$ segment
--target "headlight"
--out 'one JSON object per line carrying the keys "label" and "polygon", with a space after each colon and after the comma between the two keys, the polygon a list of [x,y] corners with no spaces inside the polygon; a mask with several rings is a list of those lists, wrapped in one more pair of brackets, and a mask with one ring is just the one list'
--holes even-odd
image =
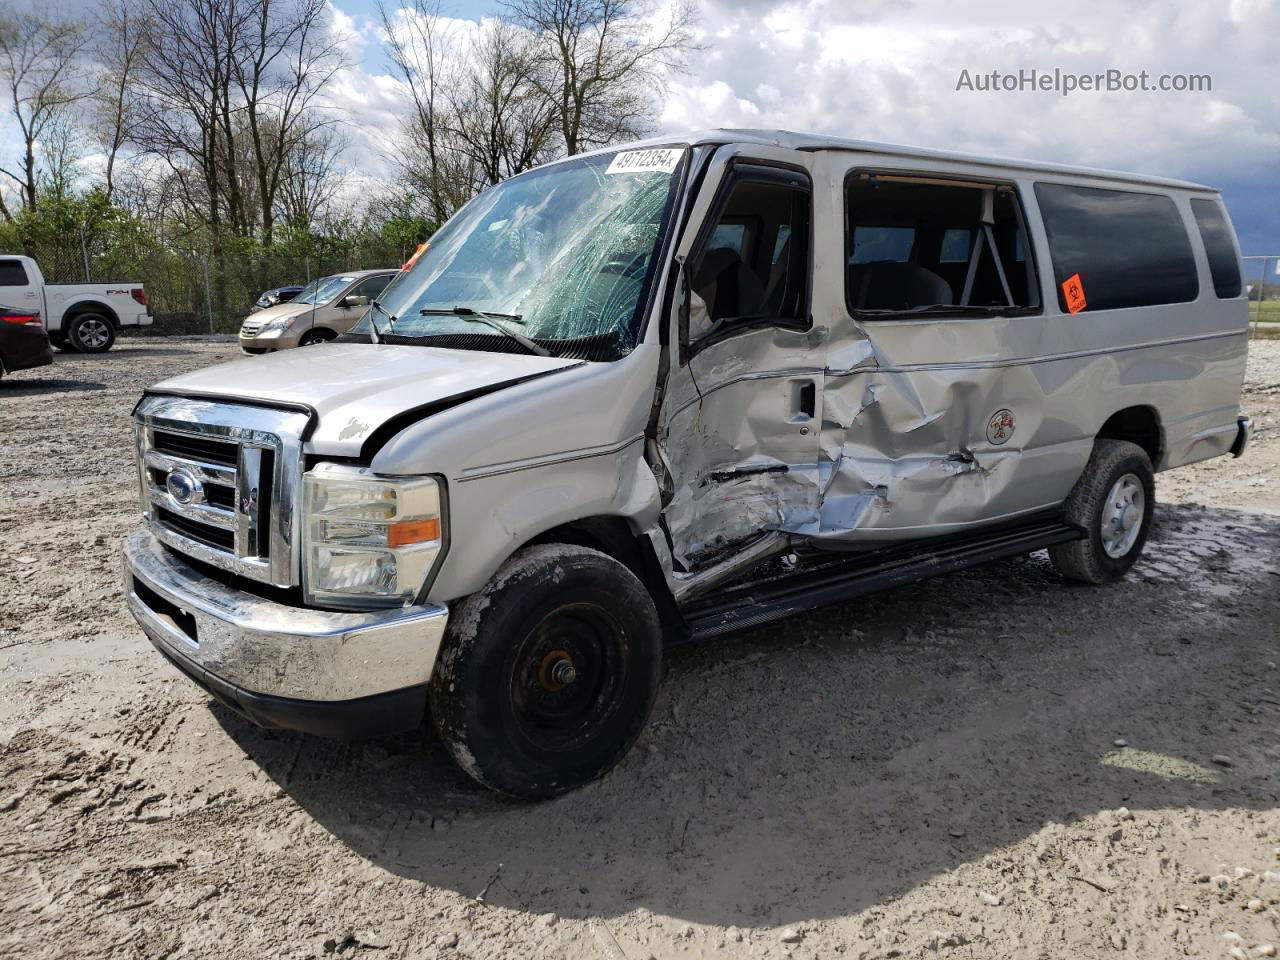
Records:
{"label": "headlight", "polygon": [[294,317],[287,317],[283,318],[277,318],[270,320],[261,328],[260,333],[275,332],[287,330]]}
{"label": "headlight", "polygon": [[304,524],[304,591],[306,602],[354,607],[392,606],[414,602],[441,552],[444,534],[439,483],[431,477],[395,478],[378,477],[368,469],[322,462],[305,475],[303,498]]}

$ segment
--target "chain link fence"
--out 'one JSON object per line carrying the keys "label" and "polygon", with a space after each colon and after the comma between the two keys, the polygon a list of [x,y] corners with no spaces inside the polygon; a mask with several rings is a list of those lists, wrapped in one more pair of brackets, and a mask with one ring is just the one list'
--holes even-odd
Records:
{"label": "chain link fence", "polygon": [[48,283],[143,283],[155,322],[150,332],[161,334],[234,333],[265,290],[288,285],[303,285],[319,277],[355,270],[399,267],[413,253],[413,245],[391,242],[374,233],[345,240],[324,240],[317,249],[292,249],[288,246],[246,251],[227,248],[220,258],[203,251],[181,252],[176,245],[164,245],[147,236],[94,235],[80,229],[64,236],[64,241],[40,245],[31,251]]}
{"label": "chain link fence", "polygon": [[1250,315],[1251,333],[1254,337],[1274,335],[1280,333],[1280,255],[1244,257],[1245,267],[1245,282],[1248,286],[1248,298],[1250,302]]}

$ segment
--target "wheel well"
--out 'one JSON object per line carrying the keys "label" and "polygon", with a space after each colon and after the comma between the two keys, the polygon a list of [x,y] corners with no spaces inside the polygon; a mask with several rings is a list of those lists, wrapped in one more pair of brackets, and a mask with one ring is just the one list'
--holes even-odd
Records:
{"label": "wheel well", "polygon": [[1096,437],[1100,439],[1124,440],[1137,444],[1148,454],[1153,466],[1158,468],[1164,445],[1163,433],[1157,412],[1151,406],[1133,406],[1114,413],[1097,432]]}
{"label": "wheel well", "polygon": [[65,310],[63,316],[63,329],[69,328],[70,324],[75,318],[84,314],[95,313],[103,316],[118,330],[120,326],[119,319],[116,313],[107,305],[91,301],[83,301],[72,305]]}
{"label": "wheel well", "polygon": [[661,564],[647,538],[635,534],[625,519],[617,516],[601,516],[574,521],[548,530],[529,541],[525,546],[550,543],[571,544],[598,550],[624,564],[645,584],[654,599],[665,630],[670,635],[686,636],[687,629],[666,581]]}
{"label": "wheel well", "polygon": [[312,333],[328,334],[332,337],[338,336],[337,332],[332,329],[322,325],[313,325],[303,332],[298,339],[300,339]]}

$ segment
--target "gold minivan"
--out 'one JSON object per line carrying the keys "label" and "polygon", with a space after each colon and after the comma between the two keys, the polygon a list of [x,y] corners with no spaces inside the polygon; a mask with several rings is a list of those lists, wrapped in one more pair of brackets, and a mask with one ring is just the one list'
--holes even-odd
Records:
{"label": "gold minivan", "polygon": [[322,277],[308,284],[294,300],[254,313],[245,319],[239,333],[240,346],[245,353],[256,354],[326,342],[350,330],[363,315],[368,305],[397,275],[398,271],[391,269],[354,271]]}

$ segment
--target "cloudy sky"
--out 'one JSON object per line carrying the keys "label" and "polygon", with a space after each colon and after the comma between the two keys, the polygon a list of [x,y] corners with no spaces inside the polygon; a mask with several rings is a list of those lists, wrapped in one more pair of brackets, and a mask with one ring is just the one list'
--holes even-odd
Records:
{"label": "cloudy sky", "polygon": [[[700,19],[702,52],[691,61],[688,74],[672,78],[659,123],[664,132],[724,125],[774,127],[1159,173],[1203,181],[1223,188],[1247,253],[1280,253],[1280,87],[1275,80],[1280,41],[1280,3],[1275,0],[1118,0],[1027,0],[1014,4],[998,0],[702,0]],[[1210,74],[1211,92],[1078,92],[1066,97],[1050,92],[979,92],[956,89],[961,73],[1031,70],[1090,73]],[[391,83],[377,81],[384,70],[372,20],[374,0],[333,0],[338,19],[362,46],[360,67],[342,85],[354,113],[394,111]],[[454,17],[477,18],[494,12],[497,3],[475,0],[446,8]]]}
{"label": "cloudy sky", "polygon": [[[1280,88],[1275,79],[1280,46],[1280,0],[976,0],[700,0],[700,46],[685,75],[672,76],[659,116],[663,133],[725,125],[782,128],[1164,174],[1206,182],[1223,188],[1246,254],[1280,254]],[[346,120],[353,144],[347,163],[356,178],[384,171],[402,101],[387,67],[376,24],[376,0],[332,0],[335,28],[345,39],[354,63],[329,93],[330,103]],[[1175,92],[980,92],[956,89],[962,70],[979,73],[1055,70],[1084,73],[1210,74],[1211,92]],[[445,0],[445,12],[460,20],[477,20],[498,10],[497,0]]]}

